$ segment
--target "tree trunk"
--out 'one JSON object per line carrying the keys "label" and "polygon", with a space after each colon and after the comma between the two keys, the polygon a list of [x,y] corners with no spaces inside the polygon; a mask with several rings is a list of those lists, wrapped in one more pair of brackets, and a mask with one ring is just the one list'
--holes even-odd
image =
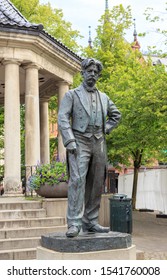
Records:
{"label": "tree trunk", "polygon": [[138,178],[139,168],[135,167],[134,168],[134,173],[133,184],[132,199],[132,208],[133,210],[136,209],[136,203],[137,189]]}
{"label": "tree trunk", "polygon": [[133,182],[132,199],[132,209],[135,210],[136,208],[136,203],[137,189],[138,177],[139,169],[141,165],[142,156],[143,152],[143,148],[142,150],[135,150],[137,151],[133,152],[134,160],[134,175]]}

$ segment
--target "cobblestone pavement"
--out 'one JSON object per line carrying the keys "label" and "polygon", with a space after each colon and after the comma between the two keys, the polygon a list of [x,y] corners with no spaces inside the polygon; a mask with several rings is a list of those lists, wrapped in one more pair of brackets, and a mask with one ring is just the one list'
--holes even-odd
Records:
{"label": "cobblestone pavement", "polygon": [[[138,254],[137,253],[138,258],[155,260],[157,259],[160,260],[167,260],[167,218],[157,218],[156,216],[157,212],[146,212],[134,211],[133,214],[133,231],[132,236],[133,244],[137,246],[136,247]],[[141,253],[138,252],[141,251]]]}

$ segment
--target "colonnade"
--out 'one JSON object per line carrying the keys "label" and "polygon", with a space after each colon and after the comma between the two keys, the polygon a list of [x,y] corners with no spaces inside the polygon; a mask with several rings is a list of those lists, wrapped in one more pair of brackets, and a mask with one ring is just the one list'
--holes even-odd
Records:
{"label": "colonnade", "polygon": [[[42,99],[40,101],[39,84],[39,67],[33,63],[29,63],[24,67],[25,71],[25,162],[26,166],[34,166],[40,163],[49,163],[50,154],[49,147],[49,123],[48,104],[48,100]],[[5,132],[4,144],[5,152],[5,171],[4,178],[5,188],[7,192],[18,190],[21,185],[21,160],[20,137],[20,85],[19,68],[21,64],[19,61],[13,59],[9,60],[4,60],[3,62],[5,69],[5,100],[4,104],[5,112],[5,120],[4,124]],[[59,104],[64,94],[69,88],[69,84],[64,81],[57,83],[58,89],[58,98]],[[58,137],[58,146],[59,156],[62,161],[65,157],[65,151],[60,134]]]}

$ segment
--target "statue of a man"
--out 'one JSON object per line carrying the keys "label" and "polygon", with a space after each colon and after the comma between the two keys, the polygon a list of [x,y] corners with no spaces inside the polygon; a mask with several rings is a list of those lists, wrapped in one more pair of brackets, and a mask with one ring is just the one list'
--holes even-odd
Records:
{"label": "statue of a man", "polygon": [[68,205],[67,216],[68,230],[66,234],[67,237],[76,237],[79,233],[81,229],[85,232],[96,232],[100,233],[109,232],[109,228],[99,225],[98,219],[101,197],[102,186],[104,186],[106,170],[106,147],[105,134],[109,134],[115,126],[116,127],[120,119],[121,115],[119,111],[114,104],[106,94],[99,91],[95,86],[95,84],[99,76],[102,69],[102,63],[92,58],[89,58],[82,61],[81,67],[82,69],[81,73],[83,77],[83,83],[77,88],[68,91],[65,95],[60,105],[58,116],[58,121],[59,129],[62,135],[63,143],[67,150],[67,158],[69,165]]}

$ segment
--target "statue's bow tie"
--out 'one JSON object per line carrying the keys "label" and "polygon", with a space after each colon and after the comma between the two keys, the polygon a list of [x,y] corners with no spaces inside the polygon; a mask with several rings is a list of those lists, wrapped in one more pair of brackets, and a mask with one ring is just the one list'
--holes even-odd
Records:
{"label": "statue's bow tie", "polygon": [[97,89],[94,87],[95,88],[90,88],[86,87],[86,90],[89,92],[93,92],[91,93],[96,92]]}

